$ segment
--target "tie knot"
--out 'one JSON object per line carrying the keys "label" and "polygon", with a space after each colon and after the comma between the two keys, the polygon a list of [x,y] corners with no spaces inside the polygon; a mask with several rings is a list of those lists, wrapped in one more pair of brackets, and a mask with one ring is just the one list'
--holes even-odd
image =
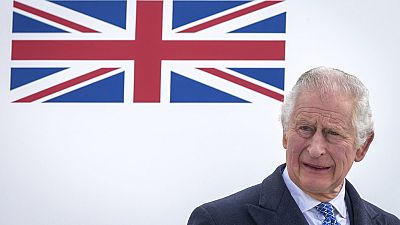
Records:
{"label": "tie knot", "polygon": [[314,207],[318,210],[317,211],[321,213],[324,217],[323,225],[340,225],[337,221],[335,217],[333,212],[333,208],[332,204],[326,202],[322,202],[316,206]]}
{"label": "tie knot", "polygon": [[333,216],[333,208],[332,204],[331,204],[327,202],[322,202],[316,206],[316,209],[323,215],[325,216],[323,217]]}

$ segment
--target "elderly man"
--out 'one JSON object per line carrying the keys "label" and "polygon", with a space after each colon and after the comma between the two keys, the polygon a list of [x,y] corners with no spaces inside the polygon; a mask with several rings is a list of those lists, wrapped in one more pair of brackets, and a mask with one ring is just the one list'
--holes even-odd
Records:
{"label": "elderly man", "polygon": [[384,211],[361,198],[351,183],[345,179],[354,162],[363,160],[374,137],[373,122],[368,97],[368,91],[362,83],[355,77],[337,69],[321,67],[310,70],[302,75],[283,104],[281,119],[283,130],[283,146],[286,150],[286,164],[280,166],[260,184],[254,186],[219,200],[202,205],[195,209],[189,219],[188,225],[295,225],[300,224],[325,225],[336,224],[345,225],[394,224],[399,225],[400,221],[397,217]]}

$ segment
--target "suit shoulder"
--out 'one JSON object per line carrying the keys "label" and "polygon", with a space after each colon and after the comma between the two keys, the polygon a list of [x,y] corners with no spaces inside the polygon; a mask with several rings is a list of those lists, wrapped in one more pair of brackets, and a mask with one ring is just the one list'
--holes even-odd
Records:
{"label": "suit shoulder", "polygon": [[261,185],[259,184],[258,184],[240,191],[233,194],[217,200],[204,204],[205,207],[219,207],[217,208],[224,207],[222,208],[229,207],[242,207],[243,205],[250,204],[258,204]]}
{"label": "suit shoulder", "polygon": [[188,225],[204,225],[227,224],[250,224],[251,218],[250,218],[247,210],[249,204],[258,204],[260,191],[260,184],[258,184],[223,198],[210,202],[204,204],[196,208],[192,213],[189,219]]}
{"label": "suit shoulder", "polygon": [[388,212],[387,212],[380,208],[367,201],[363,200],[365,207],[365,208],[368,213],[372,218],[374,220],[378,222],[378,224],[396,225],[400,225],[400,220],[394,215]]}

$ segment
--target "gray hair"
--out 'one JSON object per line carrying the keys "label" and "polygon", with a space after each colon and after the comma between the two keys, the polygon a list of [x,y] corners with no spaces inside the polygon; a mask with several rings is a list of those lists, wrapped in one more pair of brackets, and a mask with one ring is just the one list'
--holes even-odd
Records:
{"label": "gray hair", "polygon": [[341,93],[339,94],[349,96],[354,99],[354,106],[352,122],[353,126],[356,130],[356,147],[358,148],[364,144],[369,135],[373,130],[372,112],[369,103],[369,94],[368,90],[357,77],[354,76],[337,69],[324,67],[319,67],[310,70],[301,75],[290,93],[286,96],[282,106],[281,117],[281,121],[284,133],[287,131],[292,113],[297,99],[303,91],[318,91],[322,96],[326,93]]}

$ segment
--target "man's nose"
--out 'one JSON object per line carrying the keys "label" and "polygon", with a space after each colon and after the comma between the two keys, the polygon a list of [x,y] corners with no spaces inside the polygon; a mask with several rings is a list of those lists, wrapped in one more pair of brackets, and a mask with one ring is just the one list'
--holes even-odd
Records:
{"label": "man's nose", "polygon": [[324,135],[320,132],[316,131],[314,134],[310,139],[310,143],[309,144],[308,149],[307,149],[311,157],[316,158],[317,158],[325,154],[327,145],[326,146],[326,141]]}

